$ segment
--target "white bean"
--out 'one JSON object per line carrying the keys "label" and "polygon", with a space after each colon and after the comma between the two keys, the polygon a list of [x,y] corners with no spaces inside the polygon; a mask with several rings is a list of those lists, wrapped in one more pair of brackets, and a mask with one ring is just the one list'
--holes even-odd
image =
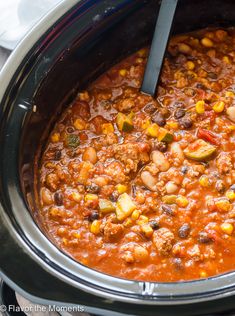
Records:
{"label": "white bean", "polygon": [[153,191],[157,191],[156,185],[157,181],[158,180],[154,177],[152,175],[149,171],[143,171],[141,174],[141,179],[144,185],[149,189]]}
{"label": "white bean", "polygon": [[178,189],[178,187],[174,182],[170,181],[168,182],[167,182],[165,186],[166,190],[167,193],[170,194],[171,194],[177,191]]}
{"label": "white bean", "polygon": [[148,251],[143,247],[138,245],[134,247],[134,256],[136,261],[138,262],[142,262],[146,260],[148,258],[149,254]]}
{"label": "white bean", "polygon": [[168,161],[164,155],[164,154],[159,151],[153,151],[152,154],[152,159],[155,164],[160,171],[167,171],[170,167],[170,165]]}
{"label": "white bean", "polygon": [[93,147],[89,147],[87,148],[86,148],[84,152],[82,157],[83,161],[89,161],[94,164],[97,162],[97,155],[96,151]]}
{"label": "white bean", "polygon": [[232,106],[226,109],[228,110],[226,111],[228,116],[231,121],[235,122],[235,106]]}
{"label": "white bean", "polygon": [[184,159],[184,154],[180,146],[177,142],[173,142],[171,145],[170,152],[171,150],[172,155],[174,158],[178,158],[181,161],[185,160]]}
{"label": "white bean", "polygon": [[51,192],[46,188],[42,188],[41,191],[41,196],[43,204],[44,205],[49,205],[53,204],[53,200]]}

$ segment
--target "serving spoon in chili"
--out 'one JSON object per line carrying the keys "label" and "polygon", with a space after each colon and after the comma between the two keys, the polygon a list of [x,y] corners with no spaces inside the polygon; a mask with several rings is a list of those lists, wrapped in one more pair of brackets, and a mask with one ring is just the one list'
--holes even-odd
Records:
{"label": "serving spoon in chili", "polygon": [[156,90],[161,72],[165,54],[167,47],[168,42],[172,27],[175,13],[178,1],[179,0],[162,0],[157,20],[153,37],[149,55],[146,66],[145,70],[144,77],[141,88],[141,92],[153,96],[155,95]]}

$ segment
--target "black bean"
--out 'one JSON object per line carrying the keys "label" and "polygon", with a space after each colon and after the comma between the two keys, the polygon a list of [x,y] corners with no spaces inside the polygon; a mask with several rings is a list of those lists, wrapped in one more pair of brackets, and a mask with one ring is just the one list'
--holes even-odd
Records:
{"label": "black bean", "polygon": [[163,115],[163,114],[159,112],[155,112],[152,117],[152,121],[162,127],[163,126],[166,124],[166,120]]}
{"label": "black bean", "polygon": [[184,108],[185,107],[183,102],[176,101],[174,104],[174,108]]}
{"label": "black bean", "polygon": [[166,152],[168,148],[168,146],[166,142],[159,142],[154,145],[154,149],[159,150],[161,152]]}
{"label": "black bean", "polygon": [[153,114],[156,110],[156,108],[154,104],[152,103],[150,103],[146,105],[143,110],[144,110],[145,113],[149,114]]}
{"label": "black bean", "polygon": [[[219,181],[216,181],[215,187],[218,192],[222,194],[225,192],[226,188],[222,180],[217,180]],[[235,191],[235,187],[234,185],[234,189]]]}
{"label": "black bean", "polygon": [[173,262],[175,266],[176,269],[178,270],[182,270],[183,268],[183,263],[181,258],[173,258]]}
{"label": "black bean", "polygon": [[60,160],[61,158],[61,151],[60,150],[56,150],[54,156],[55,161],[56,160]]}
{"label": "black bean", "polygon": [[160,228],[159,222],[156,220],[153,220],[149,221],[149,224],[153,230],[156,230]]}
{"label": "black bean", "polygon": [[88,216],[88,221],[93,222],[95,220],[99,219],[99,213],[96,211],[92,211]]}
{"label": "black bean", "polygon": [[234,191],[235,191],[235,184],[234,184],[229,188]]}
{"label": "black bean", "polygon": [[188,170],[188,167],[187,166],[183,166],[181,169],[181,172],[184,174],[186,174]]}
{"label": "black bean", "polygon": [[172,209],[173,208],[168,205],[164,204],[161,206],[162,211],[166,214],[172,216],[176,215],[175,214],[175,211]]}
{"label": "black bean", "polygon": [[54,200],[56,205],[59,206],[63,205],[63,194],[60,192],[56,192],[54,195]]}
{"label": "black bean", "polygon": [[119,196],[118,192],[114,191],[109,197],[109,198],[112,202],[116,202],[117,201]]}
{"label": "black bean", "polygon": [[208,75],[209,78],[214,79],[216,80],[217,78],[217,74],[213,72],[209,72]]}
{"label": "black bean", "polygon": [[209,243],[213,241],[211,237],[209,237],[207,233],[203,231],[199,233],[198,236],[198,242],[201,243],[205,244]]}
{"label": "black bean", "polygon": [[97,184],[93,183],[91,185],[87,185],[85,189],[86,189],[87,192],[95,194],[99,193],[100,189],[100,188]]}
{"label": "black bean", "polygon": [[197,83],[196,86],[196,88],[204,90],[207,88],[201,83]]}
{"label": "black bean", "polygon": [[176,109],[174,113],[174,117],[177,119],[179,119],[183,117],[184,117],[186,112],[185,113],[185,109],[179,108],[177,109]]}
{"label": "black bean", "polygon": [[74,128],[73,127],[69,127],[66,129],[67,133],[73,133],[74,132]]}
{"label": "black bean", "polygon": [[189,235],[191,227],[190,226],[188,223],[183,224],[179,229],[178,232],[178,236],[181,238],[187,238]]}
{"label": "black bean", "polygon": [[182,127],[186,129],[188,129],[192,127],[193,123],[192,119],[189,117],[186,116],[182,118],[179,120],[179,122],[181,126]]}

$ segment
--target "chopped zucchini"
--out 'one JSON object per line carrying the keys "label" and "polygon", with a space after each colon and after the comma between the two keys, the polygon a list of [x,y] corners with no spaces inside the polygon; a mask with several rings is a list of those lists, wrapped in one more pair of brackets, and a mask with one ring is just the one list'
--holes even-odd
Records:
{"label": "chopped zucchini", "polygon": [[162,202],[166,204],[175,204],[176,202],[177,196],[175,195],[166,195],[162,197]]}
{"label": "chopped zucchini", "polygon": [[80,139],[78,135],[74,134],[67,134],[65,138],[65,146],[67,147],[74,148],[78,147],[80,143]]}
{"label": "chopped zucchini", "polygon": [[190,159],[198,161],[206,161],[212,158],[214,154],[216,151],[216,147],[208,143],[201,139],[198,139],[188,146],[184,151],[185,156]]}
{"label": "chopped zucchini", "polygon": [[157,138],[159,133],[159,126],[155,123],[152,124],[148,127],[146,131],[147,131],[147,134],[152,137]]}
{"label": "chopped zucchini", "polygon": [[119,130],[125,132],[131,132],[133,129],[134,128],[132,118],[131,116],[128,116],[122,113],[118,113],[116,121],[117,121],[117,125]]}
{"label": "chopped zucchini", "polygon": [[124,193],[119,196],[117,203],[116,213],[118,221],[119,220],[123,220],[127,218],[136,208],[136,206],[130,197],[127,193]]}
{"label": "chopped zucchini", "polygon": [[169,143],[173,141],[173,134],[168,131],[167,129],[163,128],[159,128],[158,135],[158,141],[161,141]]}
{"label": "chopped zucchini", "polygon": [[127,191],[128,187],[127,186],[122,184],[118,184],[117,186],[116,184],[116,188],[119,194],[121,194]]}
{"label": "chopped zucchini", "polygon": [[115,211],[115,207],[111,201],[106,199],[100,199],[99,202],[99,207],[101,212],[106,214],[107,213],[111,213],[109,212]]}

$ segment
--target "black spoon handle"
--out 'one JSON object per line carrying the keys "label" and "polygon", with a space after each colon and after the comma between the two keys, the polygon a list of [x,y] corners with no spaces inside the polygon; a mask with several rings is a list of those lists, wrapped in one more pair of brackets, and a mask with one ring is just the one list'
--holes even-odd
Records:
{"label": "black spoon handle", "polygon": [[165,53],[167,46],[171,30],[176,9],[178,0],[162,0],[159,13],[157,20],[153,38],[148,59],[146,67],[143,81],[141,89],[142,92],[150,95],[154,96],[160,75]]}

